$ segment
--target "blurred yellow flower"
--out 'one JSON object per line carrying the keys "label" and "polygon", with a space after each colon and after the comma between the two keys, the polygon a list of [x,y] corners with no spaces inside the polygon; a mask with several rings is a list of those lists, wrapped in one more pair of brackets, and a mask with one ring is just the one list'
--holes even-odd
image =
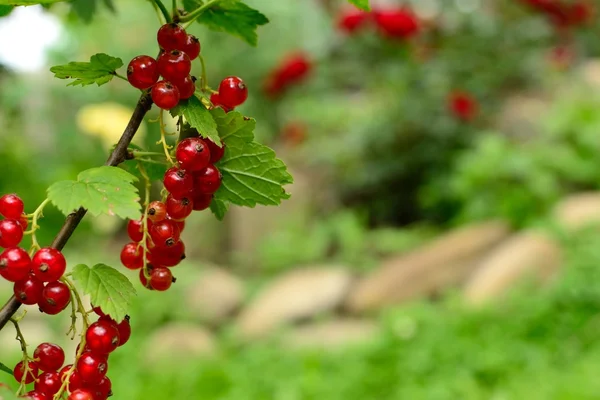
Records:
{"label": "blurred yellow flower", "polygon": [[[81,108],[77,115],[77,125],[79,130],[88,135],[101,138],[107,148],[117,143],[125,128],[133,112],[133,109],[117,103],[111,102],[100,103],[87,105]],[[143,122],[133,141],[139,143],[146,134],[146,127]]]}

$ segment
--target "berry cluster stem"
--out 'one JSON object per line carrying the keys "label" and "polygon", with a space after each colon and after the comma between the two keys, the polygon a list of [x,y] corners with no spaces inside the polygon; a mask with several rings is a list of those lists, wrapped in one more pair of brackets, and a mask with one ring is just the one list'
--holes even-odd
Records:
{"label": "berry cluster stem", "polygon": [[18,323],[18,320],[14,318],[10,318],[10,322],[14,325],[16,332],[16,340],[18,340],[20,344],[21,350],[23,354],[23,359],[22,357],[23,362],[24,372],[23,377],[17,392],[17,395],[21,394],[25,391],[26,387],[26,383],[25,382],[30,371],[29,364],[30,357],[28,356],[27,349],[27,344],[23,334]]}
{"label": "berry cluster stem", "polygon": [[31,229],[24,234],[31,235],[32,244],[29,253],[31,257],[35,252],[41,248],[39,244],[35,232],[41,227],[37,224],[40,217],[43,217],[43,211],[46,205],[50,203],[50,199],[45,199],[31,215],[32,221]]}
{"label": "berry cluster stem", "polygon": [[[135,135],[145,116],[152,106],[152,101],[149,94],[144,93],[140,98],[132,115],[117,145],[109,157],[105,165],[110,166],[115,166],[126,160],[127,153],[129,144]],[[81,208],[68,216],[53,242],[52,247],[59,250],[62,250],[87,212],[84,208]],[[0,310],[0,329],[1,331],[4,327],[21,306],[21,304],[13,295],[4,306]]]}
{"label": "berry cluster stem", "polygon": [[147,253],[148,255],[147,240],[149,235],[148,230],[148,208],[150,200],[151,181],[145,169],[141,163],[138,163],[138,169],[143,177],[145,182],[145,188],[144,211],[143,219],[142,220],[143,234],[141,243],[143,252],[143,272],[146,279],[150,279],[147,267]]}
{"label": "berry cluster stem", "polygon": [[166,139],[167,134],[165,131],[165,127],[163,115],[164,110],[160,110],[159,117],[160,130],[161,134],[161,139],[158,143],[158,144],[162,144],[166,158],[171,165],[174,165],[175,163],[172,158],[170,154],[170,151],[171,147],[167,144]]}
{"label": "berry cluster stem", "polygon": [[188,27],[203,13],[210,8],[218,4],[222,0],[212,0],[185,15],[179,17],[179,21],[183,23],[182,25],[184,29]]}
{"label": "berry cluster stem", "polygon": [[160,11],[166,22],[168,23],[172,22],[172,19],[170,14],[165,6],[162,2],[161,0],[151,0],[154,4]]}

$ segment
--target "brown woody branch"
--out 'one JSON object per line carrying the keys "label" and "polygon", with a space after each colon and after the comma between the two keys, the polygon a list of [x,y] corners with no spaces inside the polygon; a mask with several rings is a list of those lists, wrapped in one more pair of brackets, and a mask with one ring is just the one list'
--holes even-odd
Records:
{"label": "brown woody branch", "polygon": [[[115,166],[125,161],[128,147],[131,141],[135,135],[145,115],[150,109],[152,105],[150,94],[144,93],[140,98],[132,115],[118,143],[106,162],[105,165],[110,166]],[[87,212],[84,208],[79,208],[78,210],[68,215],[63,225],[53,241],[51,247],[62,250]],[[0,330],[2,330],[6,324],[19,308],[21,304],[13,295],[4,306],[0,310]]]}

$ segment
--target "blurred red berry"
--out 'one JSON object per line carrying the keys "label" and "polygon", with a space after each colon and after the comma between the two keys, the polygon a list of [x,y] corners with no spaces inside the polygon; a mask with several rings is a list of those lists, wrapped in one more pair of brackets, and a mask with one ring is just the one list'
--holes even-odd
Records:
{"label": "blurred red berry", "polygon": [[340,31],[347,34],[352,34],[356,32],[368,22],[370,14],[366,12],[355,7],[349,7],[342,9],[338,17],[337,26]]}
{"label": "blurred red berry", "polygon": [[391,38],[404,39],[402,40],[408,39],[416,35],[420,29],[420,24],[416,15],[409,8],[394,8],[392,9],[384,9],[373,11],[374,19],[377,26],[383,35]]}
{"label": "blurred red berry", "polygon": [[287,55],[281,62],[269,75],[265,83],[264,90],[268,96],[275,97],[287,89],[290,85],[295,84],[305,79],[312,69],[312,64],[307,55],[301,52],[297,52]]}
{"label": "blurred red berry", "polygon": [[455,117],[465,122],[470,121],[474,119],[478,112],[478,104],[475,98],[469,93],[460,91],[458,91],[451,93],[448,100],[449,104],[448,105],[451,112]]}

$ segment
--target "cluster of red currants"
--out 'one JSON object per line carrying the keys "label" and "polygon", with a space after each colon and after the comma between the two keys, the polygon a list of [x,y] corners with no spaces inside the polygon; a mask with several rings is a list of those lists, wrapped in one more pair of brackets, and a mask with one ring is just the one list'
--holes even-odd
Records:
{"label": "cluster of red currants", "polygon": [[[186,33],[185,29],[175,22],[163,25],[158,31],[157,40],[161,50],[157,59],[146,55],[137,56],[130,61],[127,71],[127,78],[131,85],[142,90],[151,89],[151,96],[153,101],[159,108],[167,110],[171,109],[178,105],[180,101],[192,97],[196,90],[195,82],[196,78],[190,75],[192,66],[191,62],[199,56],[201,49],[201,44],[195,36]],[[248,94],[247,88],[242,80],[237,77],[227,77],[221,82],[218,93],[214,93],[210,99],[214,106],[220,106],[228,112],[246,101]]]}
{"label": "cluster of red currants", "polygon": [[66,269],[66,260],[60,251],[50,247],[38,249],[32,259],[24,249],[18,247],[23,237],[27,224],[27,219],[24,213],[24,203],[16,194],[9,194],[0,197],[0,213],[4,218],[0,223],[0,247],[6,248],[0,255],[0,276],[10,282],[14,282],[14,295],[22,304],[31,305],[37,304],[42,312],[52,315],[57,314],[66,308],[70,302],[70,292],[68,286],[60,280]]}
{"label": "cluster of red currants", "polygon": [[521,2],[546,16],[555,27],[559,29],[563,29],[580,26],[591,21],[595,11],[592,3],[587,0],[566,1],[552,0],[521,0]]}
{"label": "cluster of red currants", "polygon": [[70,393],[68,400],[105,400],[112,395],[110,379],[106,375],[108,368],[108,358],[110,354],[129,340],[131,332],[128,316],[121,323],[117,323],[111,318],[103,313],[98,307],[94,307],[94,311],[99,315],[99,319],[89,326],[85,334],[85,347],[74,369],[72,364],[64,366],[65,354],[62,348],[56,344],[42,343],[35,349],[32,361],[27,361],[27,368],[23,360],[14,367],[14,377],[19,382],[34,383],[34,390],[28,393],[25,397],[33,400],[50,400],[62,389],[67,389]]}
{"label": "cluster of red currants", "polygon": [[[169,193],[164,202],[156,201],[149,204],[147,212],[148,218],[146,224],[148,236],[144,234],[144,221],[129,220],[127,228],[128,234],[132,242],[125,245],[121,253],[121,261],[126,268],[134,270],[140,269],[139,279],[146,288],[162,291],[169,289],[174,280],[170,268],[179,264],[185,257],[185,246],[180,236],[185,226],[185,219],[193,212],[208,209],[215,193],[221,185],[221,174],[215,165],[223,156],[225,147],[220,147],[211,141],[195,137],[182,140],[178,145],[176,151],[177,165],[166,171],[163,181],[164,187]],[[144,261],[144,252],[141,243],[146,236],[146,245],[148,252]]]}
{"label": "cluster of red currants", "polygon": [[347,34],[353,34],[357,32],[372,20],[375,24],[379,32],[386,37],[405,40],[416,35],[421,30],[420,22],[416,15],[408,7],[396,7],[375,9],[370,13],[353,7],[343,8],[338,17],[338,29]]}

